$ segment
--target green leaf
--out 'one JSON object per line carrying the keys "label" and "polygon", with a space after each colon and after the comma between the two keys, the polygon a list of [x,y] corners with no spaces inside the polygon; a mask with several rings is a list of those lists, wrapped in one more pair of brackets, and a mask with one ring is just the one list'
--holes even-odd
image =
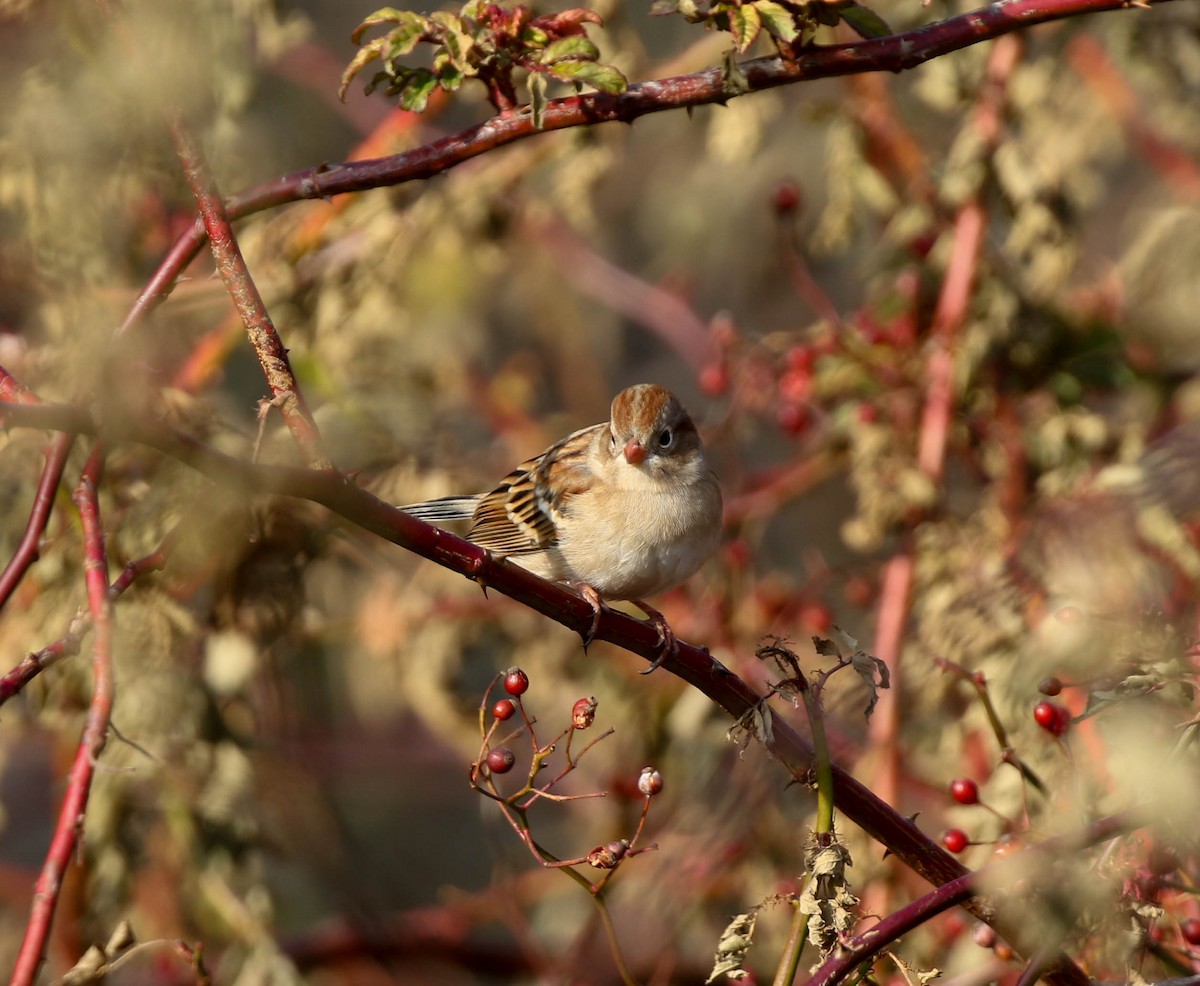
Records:
{"label": "green leaf", "polygon": [[753,5],[760,15],[764,26],[771,36],[787,43],[795,41],[799,36],[800,32],[796,24],[796,19],[793,13],[775,0],[756,0]]}
{"label": "green leaf", "polygon": [[475,75],[475,71],[464,72],[454,63],[446,52],[442,50],[434,59],[432,65],[433,73],[441,87],[448,92],[458,91],[465,79]]}
{"label": "green leaf", "polygon": [[393,59],[408,54],[413,50],[431,28],[431,22],[423,16],[409,12],[403,12],[404,16],[393,30],[389,31],[385,38],[388,45],[386,58]]}
{"label": "green leaf", "polygon": [[758,9],[750,4],[739,7],[731,7],[728,11],[729,29],[733,37],[735,48],[739,53],[744,53],[756,39],[762,28],[762,21]]}
{"label": "green leaf", "polygon": [[[366,45],[361,47],[343,72],[338,92],[339,99],[344,99],[344,95],[354,77],[369,63],[380,58],[385,39],[378,39]],[[374,86],[366,91],[371,92]]]}
{"label": "green leaf", "polygon": [[359,44],[361,38],[368,28],[384,23],[398,22],[409,12],[390,7],[384,7],[375,11],[364,19],[354,30],[351,35],[351,40],[355,45]]}
{"label": "green leaf", "polygon": [[578,60],[595,61],[599,56],[599,48],[585,36],[579,35],[565,37],[551,43],[538,56],[538,62],[548,65],[563,60]]}
{"label": "green leaf", "polygon": [[423,112],[427,105],[429,97],[437,86],[437,80],[429,70],[423,68],[411,71],[410,77],[400,93],[399,105],[403,109],[418,113]]}
{"label": "green leaf", "polygon": [[465,20],[477,21],[480,17],[489,0],[469,0],[462,8],[460,12],[460,17]]}
{"label": "green leaf", "polygon": [[585,83],[600,91],[614,95],[624,92],[628,87],[628,82],[622,73],[614,67],[594,62],[569,60],[558,62],[548,67],[549,74],[562,81]]}
{"label": "green leaf", "polygon": [[527,85],[530,97],[530,107],[534,128],[540,131],[543,127],[545,110],[547,103],[547,80],[540,72],[528,72]]}
{"label": "green leaf", "polygon": [[865,39],[883,38],[891,36],[894,32],[883,18],[872,10],[855,2],[851,2],[840,8],[841,17],[859,36]]}

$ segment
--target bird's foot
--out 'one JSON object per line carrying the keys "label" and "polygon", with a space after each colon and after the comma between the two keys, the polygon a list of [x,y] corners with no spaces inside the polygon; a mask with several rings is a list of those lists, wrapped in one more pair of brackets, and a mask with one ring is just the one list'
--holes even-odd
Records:
{"label": "bird's foot", "polygon": [[593,641],[598,630],[602,614],[608,611],[608,607],[597,590],[586,583],[580,583],[577,587],[580,594],[593,608],[593,618],[587,631],[581,634],[585,654],[588,647]]}
{"label": "bird's foot", "polygon": [[649,674],[661,667],[664,662],[678,653],[678,642],[663,614],[659,611],[640,600],[630,600],[630,602],[645,613],[648,619],[654,626],[658,634],[659,652],[649,667],[639,673],[643,675]]}

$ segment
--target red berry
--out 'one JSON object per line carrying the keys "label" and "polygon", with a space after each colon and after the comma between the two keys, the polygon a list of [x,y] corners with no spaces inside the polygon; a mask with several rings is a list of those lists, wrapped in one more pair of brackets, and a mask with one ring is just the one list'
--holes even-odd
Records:
{"label": "red berry", "polygon": [[651,797],[663,791],[664,783],[661,774],[654,767],[646,766],[642,771],[637,782],[637,786],[640,792],[647,797]]}
{"label": "red berry", "polygon": [[779,182],[774,192],[773,203],[776,213],[781,216],[786,216],[792,214],[800,207],[802,200],[802,193],[798,184],[790,179]]}
{"label": "red berry", "polygon": [[526,673],[518,667],[511,667],[505,674],[503,685],[504,689],[511,695],[515,696],[519,696],[526,692],[529,686],[529,679]]}
{"label": "red berry", "polygon": [[843,586],[843,596],[848,603],[860,608],[866,608],[872,605],[875,600],[875,588],[867,577],[860,575],[855,575],[848,578]]}
{"label": "red berry", "polygon": [[950,785],[950,792],[955,801],[962,805],[973,805],[979,802],[979,792],[976,782],[968,778],[960,778],[952,781]]}
{"label": "red berry", "polygon": [[949,852],[957,854],[963,852],[970,844],[970,840],[966,833],[960,829],[952,829],[945,830],[942,836],[942,844]]}
{"label": "red berry", "polygon": [[787,352],[786,358],[789,369],[800,375],[805,376],[811,374],[815,363],[816,354],[812,346],[805,344],[795,346]]}
{"label": "red berry", "polygon": [[1070,714],[1065,707],[1049,701],[1040,701],[1034,708],[1034,717],[1037,724],[1046,731],[1055,736],[1062,736],[1070,726]]}
{"label": "red berry", "polygon": [[804,404],[786,403],[779,407],[776,414],[776,421],[781,430],[790,435],[795,436],[802,434],[807,428],[809,424],[809,413],[807,408]]}
{"label": "red berry", "polygon": [[701,369],[698,380],[699,387],[704,394],[711,397],[720,397],[727,393],[730,385],[730,377],[727,367],[719,363],[713,363],[705,366]]}
{"label": "red berry", "polygon": [[1194,918],[1189,918],[1180,923],[1180,931],[1182,936],[1187,943],[1191,945],[1200,945],[1200,919]]}
{"label": "red berry", "polygon": [[572,710],[572,724],[575,729],[580,730],[590,727],[594,720],[597,707],[597,700],[593,697],[587,697],[578,699],[574,704]]}
{"label": "red berry", "polygon": [[492,711],[495,718],[502,721],[506,720],[512,717],[516,710],[516,705],[511,699],[503,699],[496,702]]}
{"label": "red berry", "polygon": [[489,751],[486,757],[486,763],[489,770],[495,774],[502,774],[511,770],[515,763],[515,755],[508,747],[497,747]]}
{"label": "red berry", "polygon": [[1050,676],[1041,680],[1038,685],[1038,691],[1043,694],[1049,696],[1056,696],[1061,693],[1063,686],[1062,682],[1058,677]]}
{"label": "red berry", "polygon": [[810,601],[801,606],[798,614],[798,619],[807,632],[824,635],[828,633],[833,625],[833,613],[827,605],[816,601]]}

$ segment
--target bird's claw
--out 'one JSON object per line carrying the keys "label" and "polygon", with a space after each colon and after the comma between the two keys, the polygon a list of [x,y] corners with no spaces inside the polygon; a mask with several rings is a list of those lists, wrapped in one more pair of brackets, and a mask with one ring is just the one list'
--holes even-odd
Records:
{"label": "bird's claw", "polygon": [[597,590],[585,583],[578,586],[581,596],[592,606],[593,614],[591,623],[588,629],[580,634],[585,653],[598,632],[601,616],[608,608]]}
{"label": "bird's claw", "polygon": [[644,612],[657,631],[658,638],[659,652],[649,666],[638,674],[647,675],[658,669],[669,659],[674,657],[679,651],[678,641],[662,613],[642,602],[634,600],[634,604]]}

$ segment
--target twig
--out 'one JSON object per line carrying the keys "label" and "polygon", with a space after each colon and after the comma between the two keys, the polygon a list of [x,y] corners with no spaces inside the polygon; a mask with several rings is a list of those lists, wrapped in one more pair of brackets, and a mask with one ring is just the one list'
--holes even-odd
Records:
{"label": "twig", "polygon": [[[629,122],[652,113],[727,102],[739,95],[809,80],[881,71],[901,72],[939,56],[1045,22],[1129,7],[1127,0],[1004,0],[948,19],[885,38],[801,49],[791,58],[768,57],[749,60],[738,65],[746,80],[744,91],[732,93],[722,68],[635,84],[618,97],[592,92],[549,101],[540,131],[528,113],[509,113],[407,152],[386,158],[320,166],[295,172],[247,190],[227,202],[228,217],[234,220],[288,202],[321,198],[428,178],[498,147],[547,132],[610,122]],[[197,255],[207,234],[199,222],[177,240],[129,312],[119,331],[128,332],[168,297],[179,275]]]}
{"label": "twig", "polygon": [[[181,460],[221,483],[243,489],[302,498],[319,503],[359,527],[496,590],[583,635],[593,625],[594,609],[583,597],[561,585],[545,581],[522,568],[492,557],[486,549],[411,517],[335,474],[280,466],[246,464],[192,439],[142,421],[129,421],[119,438],[141,442]],[[833,764],[834,800],[844,814],[926,880],[937,886],[964,875],[966,869],[916,826],[848,773]],[[761,706],[762,696],[703,649],[681,641],[677,650],[662,666],[703,693],[736,722]],[[653,662],[661,651],[659,635],[654,625],[611,609],[600,615],[594,639],[605,640]],[[812,766],[812,746],[785,721],[766,708],[770,729],[761,736],[769,752],[796,778],[803,778]],[[16,426],[35,419],[38,427],[51,427],[54,414],[82,432],[94,432],[97,426],[85,410],[63,405],[0,405],[0,413]],[[1048,976],[1058,986],[1087,984],[1087,975],[1060,955]],[[997,930],[1020,948],[1021,928],[998,922]],[[986,907],[968,902],[967,908],[983,921],[996,920]]]}
{"label": "twig", "polygon": [[63,432],[55,437],[46,450],[44,467],[35,496],[30,516],[20,543],[0,576],[0,609],[5,605],[28,570],[39,556],[39,543],[45,531],[53,504],[62,476],[66,461],[75,437],[71,432]]}
{"label": "twig", "polygon": [[190,188],[197,203],[218,271],[238,311],[260,363],[272,396],[271,404],[279,408],[308,465],[317,469],[331,469],[332,464],[323,448],[318,428],[303,398],[283,344],[246,265],[224,205],[197,143],[181,123],[176,122],[169,128]]}
{"label": "twig", "polygon": [[13,986],[32,986],[42,962],[62,883],[82,831],[87,802],[97,763],[106,743],[114,696],[111,653],[112,633],[106,551],[96,490],[103,464],[103,454],[98,444],[87,462],[74,496],[82,520],[85,552],[84,569],[89,607],[94,626],[93,693],[86,721],[69,778],[67,789],[41,873],[36,884],[30,918],[17,958],[11,982]]}
{"label": "twig", "polygon": [[[21,662],[0,678],[0,706],[23,689],[33,678],[62,659],[79,653],[81,641],[93,626],[90,614],[81,612],[72,619],[65,635],[40,650],[29,653]],[[162,569],[182,532],[184,522],[180,521],[166,536],[161,544],[154,552],[128,563],[122,573],[111,585],[108,591],[110,602],[115,601],[143,574]]]}

